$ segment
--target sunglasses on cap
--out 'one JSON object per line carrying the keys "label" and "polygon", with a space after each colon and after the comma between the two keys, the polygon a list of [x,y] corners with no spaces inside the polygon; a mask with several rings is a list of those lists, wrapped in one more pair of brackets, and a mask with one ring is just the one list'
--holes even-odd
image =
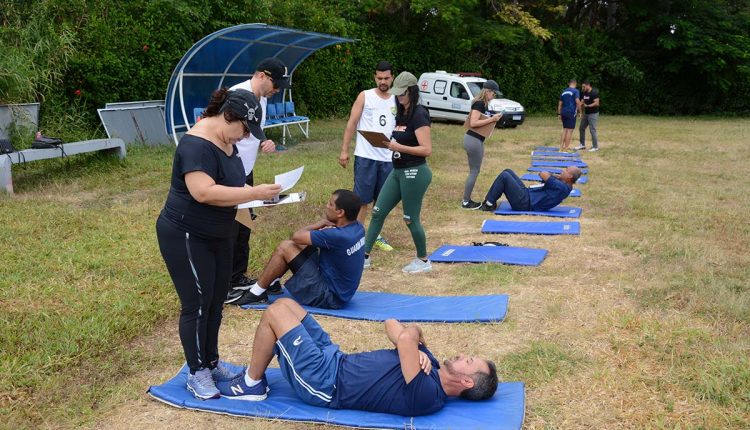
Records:
{"label": "sunglasses on cap", "polygon": [[277,90],[280,88],[278,83],[276,81],[272,76],[272,75],[269,71],[263,70],[263,72],[271,81],[273,85],[273,89]]}

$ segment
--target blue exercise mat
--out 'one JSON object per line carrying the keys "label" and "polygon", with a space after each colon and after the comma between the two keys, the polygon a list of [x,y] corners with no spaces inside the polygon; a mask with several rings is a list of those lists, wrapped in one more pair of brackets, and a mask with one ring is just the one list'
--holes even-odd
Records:
{"label": "blue exercise mat", "polygon": [[558,147],[536,146],[534,150],[536,151],[545,152],[559,152],[560,148]]}
{"label": "blue exercise mat", "polygon": [[582,208],[563,206],[558,206],[547,211],[517,211],[513,210],[507,201],[503,201],[494,213],[498,215],[530,215],[554,217],[573,218],[579,218],[581,214]]}
{"label": "blue exercise mat", "polygon": [[505,221],[488,219],[483,222],[482,227],[482,233],[503,234],[530,234],[553,235],[576,235],[580,234],[580,225],[577,221],[573,222],[527,222]]}
{"label": "blue exercise mat", "polygon": [[580,189],[573,189],[569,195],[568,197],[581,197],[582,194]]}
{"label": "blue exercise mat", "polygon": [[548,151],[536,150],[531,153],[532,156],[549,156],[570,157],[580,157],[580,154],[576,153],[562,152],[557,151],[557,148],[555,148],[555,151]]}
{"label": "blue exercise mat", "polygon": [[[540,175],[536,174],[525,174],[521,176],[521,180],[529,181],[542,182]],[[580,176],[576,183],[581,184],[586,184],[588,181],[588,177],[584,175],[585,176]]]}
{"label": "blue exercise mat", "polygon": [[563,162],[583,162],[583,160],[579,158],[575,158],[554,156],[532,156],[531,159],[532,162],[560,161]]}
{"label": "blue exercise mat", "polygon": [[[561,168],[546,167],[530,167],[526,170],[532,172],[547,172],[559,174],[563,172]],[[590,171],[586,168],[582,168],[581,170],[582,174],[586,174]]]}
{"label": "blue exercise mat", "polygon": [[443,245],[431,254],[429,258],[432,262],[453,263],[467,262],[478,263],[499,263],[511,265],[517,265],[538,266],[543,261],[547,254],[548,250],[505,246],[476,246],[454,245]]}
{"label": "blue exercise mat", "polygon": [[[508,295],[462,296],[422,296],[358,291],[347,305],[341,309],[326,309],[307,306],[302,307],[312,314],[360,320],[381,321],[391,318],[395,318],[404,322],[443,322],[447,323],[468,322],[499,322],[503,320],[506,314],[508,305]],[[244,305],[243,309],[261,310],[267,308],[268,304]],[[285,289],[282,295],[269,295],[270,303],[281,297],[292,298]]]}
{"label": "blue exercise mat", "polygon": [[581,161],[532,161],[532,167],[562,167],[575,166],[581,168],[589,166],[585,162]]}
{"label": "blue exercise mat", "polygon": [[[363,411],[330,409],[308,405],[299,399],[278,368],[268,368],[266,374],[270,390],[266,400],[257,402],[223,398],[202,401],[195,398],[186,388],[188,368],[184,366],[177,375],[163,384],[149,387],[148,393],[158,400],[176,407],[200,411],[244,417],[253,417],[278,421],[304,422],[363,428],[390,429],[470,430],[518,430],[522,427],[525,411],[525,388],[523,382],[506,382],[499,384],[496,394],[490,399],[483,401],[470,401],[457,398],[450,398],[442,410],[430,415],[414,417],[405,417],[389,414]],[[240,366],[230,366],[238,370]]]}

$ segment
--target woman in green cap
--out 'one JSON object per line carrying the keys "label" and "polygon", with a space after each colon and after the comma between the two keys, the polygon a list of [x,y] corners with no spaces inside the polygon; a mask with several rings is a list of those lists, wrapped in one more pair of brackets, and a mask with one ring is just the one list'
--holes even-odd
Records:
{"label": "woman in green cap", "polygon": [[429,272],[432,267],[427,257],[425,233],[420,221],[420,215],[423,198],[432,179],[432,173],[426,162],[432,151],[431,134],[431,122],[428,110],[419,103],[419,90],[416,77],[408,72],[402,72],[395,79],[389,93],[397,97],[396,126],[387,145],[392,152],[393,169],[385,181],[372,211],[372,218],[367,231],[365,246],[365,268],[370,267],[370,252],[388,214],[401,200],[404,220],[412,236],[416,249],[416,258],[402,269],[407,273]]}

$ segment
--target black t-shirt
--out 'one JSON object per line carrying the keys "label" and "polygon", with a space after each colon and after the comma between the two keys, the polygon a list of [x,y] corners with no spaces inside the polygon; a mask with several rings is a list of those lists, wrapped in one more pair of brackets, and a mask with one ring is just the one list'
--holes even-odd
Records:
{"label": "black t-shirt", "polygon": [[490,116],[490,114],[487,110],[487,106],[486,103],[480,100],[476,100],[478,101],[473,102],[471,106],[471,110],[476,110],[485,115]]}
{"label": "black t-shirt", "polygon": [[[414,147],[419,146],[417,138],[414,131],[425,126],[430,126],[431,122],[428,109],[421,105],[416,105],[411,119],[404,124],[397,123],[392,135],[395,140],[402,145]],[[398,159],[395,151],[392,158],[394,168],[402,168],[418,166],[426,162],[426,158],[404,153],[397,153],[401,156]]]}
{"label": "black t-shirt", "polygon": [[[590,92],[581,92],[581,99],[583,102],[584,106],[586,106],[594,102],[595,99],[599,98],[599,94],[597,88],[592,88]],[[585,107],[585,114],[599,113],[599,105],[591,108]]]}
{"label": "black t-shirt", "polygon": [[190,172],[201,171],[207,174],[219,185],[234,187],[244,187],[246,179],[242,162],[234,145],[231,157],[206,139],[186,134],[181,138],[174,156],[170,190],[162,214],[179,228],[199,238],[206,239],[221,239],[231,237],[233,233],[233,225],[237,207],[223,207],[200,203],[191,196],[185,182],[185,175]]}

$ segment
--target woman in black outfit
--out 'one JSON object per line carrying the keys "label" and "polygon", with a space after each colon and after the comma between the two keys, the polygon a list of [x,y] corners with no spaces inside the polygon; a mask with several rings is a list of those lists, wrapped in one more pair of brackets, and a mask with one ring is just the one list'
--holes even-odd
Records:
{"label": "woman in black outfit", "polygon": [[271,198],[279,193],[281,186],[264,184],[253,187],[246,185],[243,166],[234,143],[251,133],[262,141],[266,139],[260,127],[261,106],[254,94],[245,90],[228,91],[224,87],[213,93],[201,120],[180,139],[174,158],[170,190],[164,207],[157,220],[156,229],[160,250],[181,302],[181,313],[179,323],[179,335],[190,371],[186,388],[201,400],[220,397],[214,381],[234,377],[219,360],[218,347],[218,335],[221,322],[223,301],[226,297],[230,281],[236,205],[252,200]]}

